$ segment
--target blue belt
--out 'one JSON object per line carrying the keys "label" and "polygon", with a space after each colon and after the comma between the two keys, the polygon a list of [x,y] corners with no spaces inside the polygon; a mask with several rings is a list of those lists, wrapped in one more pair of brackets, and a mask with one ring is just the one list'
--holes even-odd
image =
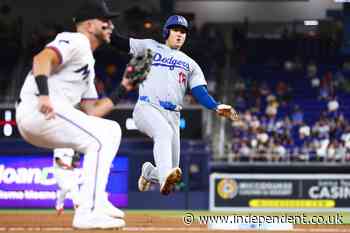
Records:
{"label": "blue belt", "polygon": [[[159,105],[163,108],[167,110],[174,111],[180,111],[182,109],[181,106],[174,104],[168,101],[163,101],[159,100]],[[153,103],[149,100],[151,99],[147,96],[139,96],[139,100],[142,101],[150,103]]]}

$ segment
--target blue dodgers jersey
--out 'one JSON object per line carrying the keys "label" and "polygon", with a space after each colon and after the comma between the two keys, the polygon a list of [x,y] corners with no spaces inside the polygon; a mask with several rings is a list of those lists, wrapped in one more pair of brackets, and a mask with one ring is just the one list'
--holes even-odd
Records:
{"label": "blue dodgers jersey", "polygon": [[165,45],[150,39],[134,39],[130,38],[130,53],[134,55],[143,53],[145,49],[151,49],[153,53],[153,60],[150,72],[146,80],[140,85],[139,92],[139,96],[147,96],[151,103],[159,104],[160,101],[170,102],[176,105],[182,106],[187,87],[188,89],[201,85],[207,85],[207,84],[202,71],[198,64],[192,59],[184,53],[178,50],[172,49]]}

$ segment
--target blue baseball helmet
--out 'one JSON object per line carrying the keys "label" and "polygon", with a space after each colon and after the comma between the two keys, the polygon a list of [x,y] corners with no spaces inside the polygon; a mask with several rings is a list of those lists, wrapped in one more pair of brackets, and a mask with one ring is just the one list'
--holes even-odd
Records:
{"label": "blue baseball helmet", "polygon": [[186,33],[188,30],[188,23],[185,17],[178,15],[173,15],[169,17],[163,27],[163,38],[166,39],[168,38],[170,32],[170,28],[177,26],[180,26],[186,29]]}

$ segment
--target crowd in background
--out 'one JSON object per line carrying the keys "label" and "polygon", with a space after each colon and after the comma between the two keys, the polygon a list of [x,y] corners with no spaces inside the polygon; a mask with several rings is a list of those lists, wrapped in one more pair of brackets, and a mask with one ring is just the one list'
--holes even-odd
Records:
{"label": "crowd in background", "polygon": [[[349,80],[343,76],[347,73],[345,69],[332,72],[328,71],[320,74],[315,63],[310,63],[306,68],[305,72],[296,72],[288,70],[279,71],[276,77],[268,80],[255,78],[252,80],[245,76],[235,83],[235,89],[237,93],[235,106],[241,113],[241,120],[233,123],[232,152],[229,156],[228,160],[247,161],[310,161],[341,162],[350,160],[350,125],[348,120],[350,116],[350,103]],[[290,77],[286,77],[289,73]]]}

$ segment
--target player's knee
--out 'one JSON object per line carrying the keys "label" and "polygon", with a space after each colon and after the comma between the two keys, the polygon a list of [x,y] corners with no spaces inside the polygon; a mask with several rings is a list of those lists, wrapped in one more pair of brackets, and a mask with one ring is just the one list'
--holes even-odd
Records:
{"label": "player's knee", "polygon": [[106,125],[107,126],[107,130],[105,130],[104,138],[103,140],[104,142],[108,141],[113,143],[111,144],[119,144],[121,139],[122,133],[120,125],[117,122],[109,120],[108,121]]}
{"label": "player's knee", "polygon": [[91,140],[85,142],[83,148],[83,152],[86,153],[93,151],[99,151],[102,145],[102,140],[104,139],[96,137],[92,137]]}
{"label": "player's knee", "polygon": [[108,130],[106,132],[108,137],[113,139],[116,140],[116,139],[120,140],[122,133],[120,125],[117,122],[113,121],[109,121],[108,124]]}

